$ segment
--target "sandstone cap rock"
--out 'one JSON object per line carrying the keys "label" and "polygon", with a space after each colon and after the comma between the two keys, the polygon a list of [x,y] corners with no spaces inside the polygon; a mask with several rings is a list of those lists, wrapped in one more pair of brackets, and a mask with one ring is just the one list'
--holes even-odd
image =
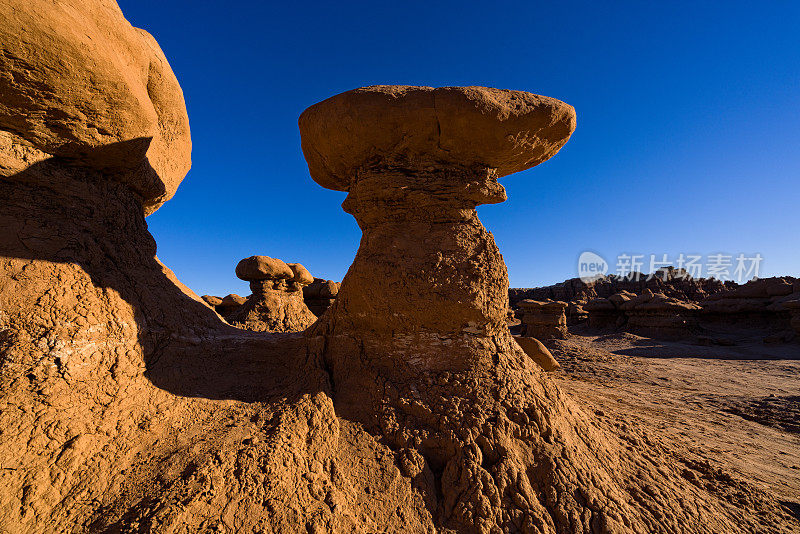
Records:
{"label": "sandstone cap rock", "polygon": [[518,306],[526,310],[541,310],[545,312],[559,313],[564,311],[567,307],[567,303],[562,301],[554,301],[550,300],[544,301],[539,301],[531,299],[526,299],[519,302]]}
{"label": "sandstone cap rock", "polygon": [[272,279],[289,279],[294,276],[294,272],[286,263],[279,259],[272,258],[267,256],[260,256],[256,255],[243,259],[237,264],[235,271],[237,277],[246,281],[254,281]]}
{"label": "sandstone cap rock", "polygon": [[456,87],[372,86],[352,90],[332,97],[306,109],[299,118],[303,150],[312,178],[323,187],[347,192],[358,169],[387,157],[419,163],[477,165],[496,169],[500,177],[532,167],[552,157],[567,141],[576,126],[575,108],[558,100],[525,92],[481,87]]}
{"label": "sandstone cap rock", "polygon": [[291,282],[294,282],[302,286],[306,286],[314,282],[314,278],[308,270],[302,265],[298,263],[287,263],[287,265],[291,270],[293,274],[291,278]]}
{"label": "sandstone cap rock", "polygon": [[157,42],[146,31],[133,27],[125,18],[114,0],[5,0],[0,19],[0,129],[11,131],[38,149],[76,165],[98,169],[127,185],[142,197],[145,214],[150,214],[172,196],[190,168],[191,143],[188,118],[181,88]]}

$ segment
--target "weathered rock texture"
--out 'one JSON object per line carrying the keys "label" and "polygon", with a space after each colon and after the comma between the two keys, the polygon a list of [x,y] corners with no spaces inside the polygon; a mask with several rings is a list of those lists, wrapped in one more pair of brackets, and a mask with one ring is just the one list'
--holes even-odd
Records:
{"label": "weathered rock texture", "polygon": [[151,213],[172,196],[190,167],[191,144],[188,120],[180,87],[167,61],[155,40],[146,31],[130,26],[113,0],[73,0],[56,2],[9,0],[4,2],[0,31],[0,129],[16,135],[31,146],[66,163],[102,170],[106,177],[124,184],[141,198],[145,213]]}
{"label": "weathered rock texture", "polygon": [[[34,533],[75,532],[252,532],[424,530],[431,522],[423,501],[396,469],[392,453],[359,428],[335,417],[325,372],[309,357],[309,341],[296,334],[270,335],[237,330],[224,322],[159,263],[144,217],[174,191],[188,166],[188,132],[168,125],[186,115],[180,91],[154,41],[126,23],[114,2],[69,0],[55,2],[32,0],[0,5],[0,531]],[[387,503],[374,501],[369,490],[383,495]]]}
{"label": "weathered rock texture", "polygon": [[517,303],[522,311],[522,322],[525,335],[545,340],[554,339],[564,339],[568,334],[566,314],[567,303],[559,301],[538,301],[527,299]]}
{"label": "weathered rock texture", "polygon": [[303,294],[304,300],[309,309],[318,317],[322,315],[333,303],[338,295],[340,284],[331,280],[324,280],[319,278],[315,278],[312,283],[303,288]]}
{"label": "weathered rock texture", "polygon": [[478,220],[474,207],[506,199],[497,177],[531,167],[553,155],[567,140],[576,123],[572,108],[558,101],[524,93],[481,88],[440,88],[380,86],[348,91],[309,108],[299,117],[304,151],[313,178],[323,186],[349,192],[342,207],[356,219],[363,232],[359,250],[332,307],[307,334],[321,340],[322,356],[331,374],[337,415],[357,422],[387,443],[399,459],[401,471],[414,480],[438,529],[465,532],[605,532],[732,531],[758,519],[681,478],[679,466],[652,460],[652,452],[600,430],[593,419],[580,412],[523,352],[506,328],[507,273],[494,241]]}
{"label": "weathered rock texture", "polygon": [[303,289],[313,281],[313,277],[301,264],[295,263],[286,264],[281,260],[263,256],[253,256],[242,260],[237,264],[236,273],[240,279],[250,282],[251,295],[243,305],[224,316],[232,325],[250,330],[274,332],[298,332],[304,330],[316,321],[316,317],[306,305],[303,299]]}

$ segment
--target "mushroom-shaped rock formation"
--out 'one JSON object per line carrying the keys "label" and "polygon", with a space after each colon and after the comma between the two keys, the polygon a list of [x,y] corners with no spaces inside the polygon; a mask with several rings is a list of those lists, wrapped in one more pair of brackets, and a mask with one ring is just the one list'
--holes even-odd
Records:
{"label": "mushroom-shaped rock formation", "polygon": [[279,259],[271,258],[267,256],[252,256],[242,260],[238,263],[235,271],[238,278],[250,282],[255,282],[265,280],[274,281],[287,279],[293,277],[293,271],[286,263]]}
{"label": "mushroom-shaped rock formation", "polygon": [[531,167],[551,157],[567,140],[576,123],[573,108],[557,100],[526,93],[474,87],[433,89],[428,87],[376,86],[343,93],[307,109],[299,119],[303,149],[313,179],[325,187],[349,192],[342,207],[356,219],[364,234],[356,257],[338,294],[335,327],[384,335],[407,331],[421,340],[444,332],[488,334],[506,329],[507,274],[497,247],[476,216],[476,205],[505,201],[505,190],[496,178]]}
{"label": "mushroom-shaped rock formation", "polygon": [[349,193],[342,206],[362,228],[361,245],[332,306],[305,335],[319,338],[320,355],[331,373],[336,414],[357,422],[392,448],[400,461],[401,472],[414,480],[438,529],[461,532],[645,532],[738,530],[741,512],[690,484],[681,476],[682,466],[665,463],[657,467],[648,459],[652,451],[634,448],[577,408],[522,350],[506,328],[508,293],[507,271],[495,242],[479,221],[475,209],[478,204],[502,202],[507,196],[496,178],[532,167],[554,155],[576,127],[574,109],[561,101],[521,92],[475,87],[374,86],[343,93],[308,108],[299,119],[303,150],[313,179],[323,186]]}
{"label": "mushroom-shaped rock formation", "polygon": [[301,264],[295,263],[288,264],[279,259],[271,258],[267,256],[251,256],[240,261],[236,268],[236,275],[241,279],[249,282],[252,294],[242,306],[225,317],[234,325],[254,331],[285,332],[302,331],[315,322],[317,317],[308,309],[303,299],[302,288],[313,281],[313,277]]}

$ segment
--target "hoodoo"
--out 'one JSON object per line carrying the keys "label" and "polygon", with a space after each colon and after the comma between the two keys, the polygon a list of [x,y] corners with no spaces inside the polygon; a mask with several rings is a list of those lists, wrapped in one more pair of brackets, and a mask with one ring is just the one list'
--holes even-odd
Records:
{"label": "hoodoo", "polygon": [[301,331],[315,322],[316,317],[308,308],[303,299],[303,288],[315,280],[304,266],[298,263],[286,263],[281,260],[263,256],[254,256],[241,260],[236,268],[236,273],[239,278],[249,282],[252,294],[245,303],[227,318],[233,324],[250,330],[276,332],[286,332]]}
{"label": "hoodoo", "polygon": [[424,495],[436,526],[460,532],[661,532],[686,530],[705,532],[734,530],[740,511],[724,505],[681,477],[679,466],[655,467],[647,451],[631,447],[578,409],[521,350],[507,329],[508,287],[506,267],[492,237],[481,224],[474,209],[480,204],[503,202],[507,197],[497,178],[533,167],[556,154],[575,128],[574,108],[558,100],[522,92],[478,87],[445,87],[373,86],[342,93],[307,109],[299,119],[303,150],[312,176],[321,186],[348,192],[342,208],[355,217],[363,233],[358,253],[331,308],[307,334],[324,338],[322,356],[331,372],[335,407],[339,417],[356,420],[389,445],[401,459],[402,471]]}

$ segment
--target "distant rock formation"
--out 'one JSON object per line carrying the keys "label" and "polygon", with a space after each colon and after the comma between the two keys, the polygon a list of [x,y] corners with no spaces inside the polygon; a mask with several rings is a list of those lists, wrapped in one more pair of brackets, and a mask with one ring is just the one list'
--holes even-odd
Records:
{"label": "distant rock formation", "polygon": [[568,304],[560,301],[539,301],[528,299],[517,302],[522,312],[522,323],[525,335],[544,340],[553,339],[564,339],[568,332],[565,310]]}
{"label": "distant rock formation", "polygon": [[716,292],[699,302],[682,300],[646,289],[638,295],[625,290],[605,298],[594,298],[581,307],[588,313],[588,326],[595,329],[620,329],[657,338],[670,338],[699,336],[705,340],[704,331],[714,324],[739,325],[748,328],[760,327],[770,332],[764,341],[773,342],[788,342],[794,338],[792,319],[793,302],[800,298],[800,281],[791,277],[754,280],[726,291]]}
{"label": "distant rock formation", "polygon": [[226,318],[240,309],[247,301],[247,297],[244,297],[237,294],[229,294],[222,298],[212,297],[219,300],[219,302],[215,307],[216,311],[221,315]]}
{"label": "distant rock formation", "polygon": [[729,282],[723,282],[715,279],[693,278],[685,270],[666,267],[656,271],[652,277],[642,273],[631,273],[625,276],[610,275],[601,276],[594,280],[586,282],[579,278],[570,279],[556,285],[527,289],[509,289],[509,296],[512,307],[517,308],[518,302],[525,299],[540,300],[554,300],[567,302],[568,306],[566,311],[568,324],[577,324],[588,319],[585,306],[589,301],[598,298],[606,298],[624,291],[638,296],[647,290],[678,300],[690,302],[699,302],[714,294],[725,291],[737,284]]}
{"label": "distant rock formation", "polygon": [[712,295],[701,302],[700,318],[704,324],[716,324],[739,325],[749,328],[760,326],[770,331],[764,341],[771,342],[788,342],[795,338],[796,329],[793,325],[793,303],[800,299],[800,279],[789,277],[773,277],[754,280],[728,291]]}
{"label": "distant rock formation", "polygon": [[251,256],[240,261],[236,268],[236,275],[241,279],[249,282],[252,294],[241,306],[230,312],[225,316],[232,325],[255,331],[280,332],[298,332],[304,330],[316,321],[316,317],[308,308],[303,299],[303,288],[309,285],[314,280],[310,273],[299,263],[285,263],[281,260],[263,256]]}
{"label": "distant rock formation", "polygon": [[339,292],[340,283],[319,278],[315,278],[312,283],[303,288],[303,296],[306,304],[311,311],[319,318],[334,302]]}
{"label": "distant rock formation", "polygon": [[783,307],[789,311],[790,315],[790,324],[797,336],[800,337],[800,293],[796,293],[791,300],[786,300],[781,303]]}

